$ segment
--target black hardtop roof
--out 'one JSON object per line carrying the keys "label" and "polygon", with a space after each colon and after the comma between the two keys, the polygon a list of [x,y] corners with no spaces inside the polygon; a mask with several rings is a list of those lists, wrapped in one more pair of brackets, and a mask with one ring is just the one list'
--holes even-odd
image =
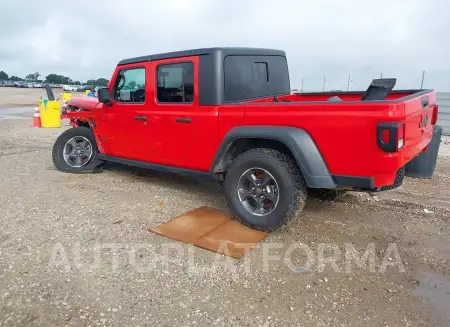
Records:
{"label": "black hardtop roof", "polygon": [[285,56],[285,52],[281,50],[260,48],[240,47],[216,47],[212,48],[203,48],[179,51],[143,56],[130,58],[122,60],[117,65],[122,65],[157,60],[167,59],[191,56],[218,54],[224,57],[228,55],[258,55]]}

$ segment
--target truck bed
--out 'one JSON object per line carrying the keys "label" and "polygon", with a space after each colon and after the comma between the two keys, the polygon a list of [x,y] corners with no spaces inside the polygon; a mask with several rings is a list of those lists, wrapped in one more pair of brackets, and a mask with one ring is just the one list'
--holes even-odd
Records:
{"label": "truck bed", "polygon": [[[397,171],[425,149],[431,140],[437,117],[436,94],[433,90],[392,91],[386,100],[368,101],[361,101],[364,92],[333,92],[296,94],[253,100],[224,106],[222,110],[226,107],[245,107],[245,118],[242,122],[243,125],[276,125],[283,125],[301,128],[309,133],[326,159],[330,174],[342,176],[354,176],[373,178],[373,184],[375,188],[393,184],[395,179]],[[404,123],[404,146],[396,152],[385,152],[380,146],[380,137],[379,132],[384,125]],[[339,96],[341,101],[327,101],[334,96]]]}
{"label": "truck bed", "polygon": [[[360,101],[366,91],[350,91],[348,92],[318,92],[298,93],[294,93],[289,95],[285,95],[277,96],[278,101],[301,102],[310,102],[314,101],[327,102],[333,97],[339,97],[343,101]],[[413,96],[418,96],[418,93],[426,92],[430,90],[396,90],[390,92],[384,101],[398,100],[402,101],[409,97]],[[248,102],[274,102],[275,97],[267,97],[267,98],[252,100]],[[372,100],[367,102],[373,102]]]}

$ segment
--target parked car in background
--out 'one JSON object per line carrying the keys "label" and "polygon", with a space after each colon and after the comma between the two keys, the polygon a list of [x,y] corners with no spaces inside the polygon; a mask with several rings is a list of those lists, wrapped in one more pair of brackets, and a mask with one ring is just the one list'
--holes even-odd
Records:
{"label": "parked car in background", "polygon": [[76,91],[78,90],[78,86],[74,85],[65,85],[61,88],[65,91]]}
{"label": "parked car in background", "polygon": [[80,92],[84,92],[88,90],[90,90],[94,87],[91,85],[81,85],[83,86],[79,86],[77,91]]}
{"label": "parked car in background", "polygon": [[14,82],[13,85],[15,87],[24,88],[26,87],[24,82],[18,81],[19,82]]}

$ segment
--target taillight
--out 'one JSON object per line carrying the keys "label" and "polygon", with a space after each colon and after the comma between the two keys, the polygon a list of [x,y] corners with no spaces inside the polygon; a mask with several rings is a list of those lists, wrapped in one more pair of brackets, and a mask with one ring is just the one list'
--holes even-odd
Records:
{"label": "taillight", "polygon": [[400,150],[404,145],[405,125],[404,123],[403,123],[399,123],[397,127],[397,149]]}
{"label": "taillight", "polygon": [[378,124],[377,129],[377,141],[378,145],[383,151],[390,152],[395,152],[401,150],[405,145],[405,124],[402,122],[397,122],[395,123],[382,123]]}
{"label": "taillight", "polygon": [[386,128],[384,129],[382,129],[382,142],[385,143],[389,143],[390,137],[390,130]]}
{"label": "taillight", "polygon": [[438,109],[439,107],[436,103],[433,107],[431,123],[432,125],[436,125],[438,118]]}

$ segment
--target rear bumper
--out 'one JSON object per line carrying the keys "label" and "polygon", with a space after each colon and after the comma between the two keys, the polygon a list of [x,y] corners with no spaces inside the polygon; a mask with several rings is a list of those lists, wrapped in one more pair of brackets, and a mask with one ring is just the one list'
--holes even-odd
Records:
{"label": "rear bumper", "polygon": [[372,190],[375,188],[374,185],[374,179],[371,177],[350,176],[342,175],[332,175],[333,178],[336,184],[337,189],[338,188],[347,188],[363,190]]}
{"label": "rear bumper", "polygon": [[374,177],[347,176],[341,175],[332,175],[338,188],[343,188],[355,190],[368,191],[376,192],[389,190],[394,189],[400,186],[403,182],[405,175],[405,166],[403,166],[394,173],[392,178],[390,178],[394,181],[381,187],[375,187]]}
{"label": "rear bumper", "polygon": [[[398,187],[402,183],[406,165],[419,155],[429,144],[433,136],[426,134],[423,138],[413,144],[409,143],[406,147],[397,152],[387,153],[381,151],[377,154],[366,158],[361,163],[362,169],[360,176],[339,174],[331,174],[337,188],[341,188],[357,190],[381,191]],[[362,175],[367,172],[366,176]]]}
{"label": "rear bumper", "polygon": [[388,185],[374,189],[375,192],[390,190],[394,189],[402,185],[405,175],[405,166],[404,166],[397,170],[397,171],[395,175],[394,183],[390,185]]}

